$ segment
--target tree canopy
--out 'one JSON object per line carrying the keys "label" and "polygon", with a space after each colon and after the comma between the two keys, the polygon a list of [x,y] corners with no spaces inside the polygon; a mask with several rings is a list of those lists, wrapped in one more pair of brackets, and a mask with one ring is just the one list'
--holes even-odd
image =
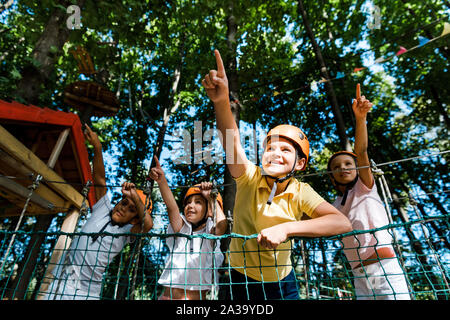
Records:
{"label": "tree canopy", "polygon": [[[254,1],[232,0],[151,0],[113,1],[17,0],[0,7],[0,99],[71,112],[79,112],[64,101],[64,90],[69,84],[81,79],[101,80],[118,98],[121,110],[113,117],[92,117],[93,128],[100,136],[105,154],[108,184],[116,186],[125,179],[144,186],[153,155],[157,155],[168,174],[176,199],[181,200],[186,187],[203,180],[216,180],[222,193],[226,175],[222,148],[215,148],[203,135],[202,148],[196,148],[195,121],[201,121],[202,134],[215,128],[214,110],[201,84],[202,76],[215,67],[214,48],[221,51],[234,93],[230,100],[238,107],[235,114],[242,132],[257,132],[258,144],[270,128],[278,124],[288,123],[301,127],[311,142],[311,158],[307,170],[298,176],[331,202],[336,194],[325,172],[328,156],[346,146],[341,128],[352,145],[354,134],[354,122],[351,105],[357,83],[361,83],[363,94],[375,104],[368,118],[369,155],[378,165],[429,154],[441,154],[382,166],[394,199],[394,220],[406,221],[401,211],[407,204],[406,196],[411,192],[420,196],[428,216],[448,212],[448,192],[449,102],[449,3],[445,0],[352,1],[348,0],[308,1],[296,0]],[[70,52],[78,46],[86,48],[98,74],[89,77],[79,72],[77,61]],[[68,5],[79,5],[81,15],[81,29],[71,29],[66,26]],[[217,151],[223,162],[194,161],[198,151],[203,158],[210,147]],[[190,134],[189,150],[183,148],[182,137],[176,133],[184,129]],[[155,213],[164,216],[164,205],[156,205]],[[182,163],[176,161],[188,151],[189,161]],[[250,153],[254,145],[250,138],[245,143]],[[121,189],[114,187],[109,190],[117,198]],[[155,202],[161,201],[155,187],[152,196]],[[443,228],[437,225],[433,232],[443,234]]]}

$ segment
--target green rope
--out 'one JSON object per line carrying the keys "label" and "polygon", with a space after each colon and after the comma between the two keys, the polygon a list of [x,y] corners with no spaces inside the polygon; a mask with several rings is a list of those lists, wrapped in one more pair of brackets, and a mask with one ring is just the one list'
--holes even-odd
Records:
{"label": "green rope", "polygon": [[[402,223],[393,223],[379,228],[368,230],[357,230],[336,236],[315,238],[300,237],[290,238],[291,244],[289,249],[299,295],[300,299],[355,299],[355,289],[352,283],[359,277],[375,283],[381,277],[386,277],[389,286],[393,287],[382,264],[379,275],[369,278],[366,265],[362,267],[363,273],[356,277],[344,255],[342,241],[343,237],[370,234],[376,237],[376,232],[384,230],[399,232],[397,243],[405,265],[404,270],[406,279],[410,286],[410,294],[413,299],[450,299],[449,278],[450,253],[444,239],[428,228],[432,222],[448,226],[450,215],[438,215],[424,218],[418,214],[418,218]],[[216,246],[212,245],[207,250],[204,244],[232,238],[241,239],[244,248],[246,241],[255,241],[257,234],[243,235],[234,233],[222,235],[202,234],[164,233],[152,231],[145,234],[124,233],[114,234],[107,232],[97,233],[75,232],[77,233],[32,231],[19,230],[15,231],[0,230],[0,252],[3,256],[11,239],[15,238],[15,244],[9,252],[0,275],[0,297],[4,298],[16,295],[16,288],[11,287],[14,278],[22,276],[22,270],[14,270],[19,261],[25,261],[25,267],[33,267],[35,271],[26,287],[27,293],[24,297],[29,300],[43,279],[38,275],[45,271],[48,266],[49,256],[48,245],[60,236],[76,237],[100,235],[98,242],[107,237],[135,236],[143,239],[138,277],[136,277],[136,287],[121,298],[156,299],[162,294],[162,286],[158,285],[158,280],[165,266],[165,261],[171,250],[166,244],[167,239],[186,238],[184,258],[189,260],[190,242],[196,241],[195,253],[200,255],[201,259],[209,255],[210,266],[202,260],[197,267],[181,269],[173,263],[169,265],[173,270],[186,273],[183,285],[197,285],[209,291],[207,299],[218,299],[222,290],[229,291],[229,296],[233,299],[233,286],[241,284],[249,291],[254,284],[247,274],[248,264],[247,255],[261,253],[263,249],[259,248],[253,252],[244,252],[244,264],[239,270],[247,280],[237,283],[231,281],[231,269],[228,252],[224,252],[225,258],[223,265],[215,265]],[[126,258],[133,255],[132,245],[128,245],[108,266],[103,277],[100,299],[117,299],[118,288],[124,286],[131,287],[131,270],[135,270],[135,261],[130,261],[129,267],[123,265]],[[45,238],[44,243],[40,249],[39,261],[32,261],[22,255],[27,251],[17,245],[25,246],[33,234],[42,234]],[[101,253],[110,255],[115,250],[112,246],[91,251],[74,246],[71,250],[84,250],[83,255],[92,254],[97,256]],[[87,284],[87,292],[77,295],[72,292],[71,297],[77,299],[99,298],[88,290],[95,286],[92,278]],[[206,273],[211,271],[212,279],[200,277],[200,283],[189,283],[188,272]],[[408,228],[414,232],[421,232],[421,238],[411,239],[403,235]],[[68,278],[61,278],[60,292],[65,292],[69,285]],[[369,298],[382,298],[384,294],[378,294],[373,290],[367,294]],[[257,266],[262,274],[263,268],[274,267],[278,273],[279,266],[276,260],[273,266]],[[54,269],[63,269],[67,266],[59,262]],[[263,295],[267,297],[267,287],[263,285]],[[57,285],[53,284],[47,290],[53,291]],[[277,286],[282,286],[283,279],[279,279]],[[219,277],[215,280],[215,272],[219,272]],[[448,231],[443,236],[448,238]],[[65,256],[69,253],[66,249]]]}

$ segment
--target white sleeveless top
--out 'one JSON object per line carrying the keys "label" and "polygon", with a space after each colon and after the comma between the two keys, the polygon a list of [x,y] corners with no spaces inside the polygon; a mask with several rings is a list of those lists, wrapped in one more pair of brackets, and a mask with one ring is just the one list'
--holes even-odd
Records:
{"label": "white sleeveless top", "polygon": [[[173,236],[166,238],[166,243],[169,247],[170,253],[167,258],[164,270],[158,282],[161,285],[168,287],[185,289],[186,290],[211,290],[212,284],[216,285],[219,281],[218,276],[218,269],[222,264],[224,257],[220,249],[220,241],[197,237],[191,239],[181,236]],[[204,228],[192,233],[192,227],[182,214],[181,216],[184,222],[183,226],[179,232],[188,235],[195,234],[193,235],[207,233],[212,228],[213,224],[212,218],[209,217]],[[170,224],[167,229],[168,234],[175,233]]]}

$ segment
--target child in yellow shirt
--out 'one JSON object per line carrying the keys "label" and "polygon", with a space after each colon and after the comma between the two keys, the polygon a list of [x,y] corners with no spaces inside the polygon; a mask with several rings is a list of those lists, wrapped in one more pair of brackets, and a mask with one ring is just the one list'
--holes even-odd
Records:
{"label": "child in yellow shirt", "polygon": [[[297,171],[304,170],[307,164],[309,152],[309,143],[307,137],[299,128],[289,125],[283,125],[273,128],[264,140],[264,153],[262,157],[262,168],[256,166],[248,160],[240,142],[239,131],[230,109],[228,82],[220,53],[215,49],[217,70],[211,70],[201,82],[214,105],[217,126],[222,135],[222,144],[226,151],[233,150],[233,158],[230,162],[227,154],[227,166],[237,185],[235,204],[233,213],[234,217],[233,233],[245,235],[259,234],[256,239],[231,238],[228,260],[232,268],[230,273],[231,285],[230,298],[234,300],[275,299],[299,299],[295,276],[290,261],[291,242],[287,239],[294,236],[311,237],[329,236],[352,231],[351,224],[347,218],[312,189],[308,184],[300,182],[291,176]],[[232,135],[226,133],[232,129]],[[305,214],[309,219],[303,220]]]}

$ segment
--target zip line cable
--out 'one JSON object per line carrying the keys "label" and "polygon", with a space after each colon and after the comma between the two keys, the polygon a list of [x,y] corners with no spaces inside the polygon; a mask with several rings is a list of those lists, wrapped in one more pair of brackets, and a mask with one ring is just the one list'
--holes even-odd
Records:
{"label": "zip line cable", "polygon": [[[439,152],[416,156],[400,159],[377,164],[377,167],[379,167],[418,159],[425,158],[447,154],[450,150],[442,151]],[[295,178],[309,177],[330,174],[334,172],[339,172],[339,168],[338,170],[328,171],[321,171],[313,173],[308,174],[294,175]],[[46,180],[45,178],[41,178],[42,182],[58,184],[81,185],[85,186],[83,183],[62,181]],[[109,184],[103,185],[91,184],[91,188],[92,187],[122,188],[122,185],[107,185]],[[19,177],[4,175],[0,175],[0,177],[19,180],[30,180],[30,178],[24,177]],[[170,187],[172,189],[189,188],[193,185],[178,185]],[[356,167],[346,169],[349,170],[357,170],[367,168],[371,168],[371,166],[358,166]],[[217,184],[217,187],[221,187],[233,185],[233,183],[228,184]]]}

